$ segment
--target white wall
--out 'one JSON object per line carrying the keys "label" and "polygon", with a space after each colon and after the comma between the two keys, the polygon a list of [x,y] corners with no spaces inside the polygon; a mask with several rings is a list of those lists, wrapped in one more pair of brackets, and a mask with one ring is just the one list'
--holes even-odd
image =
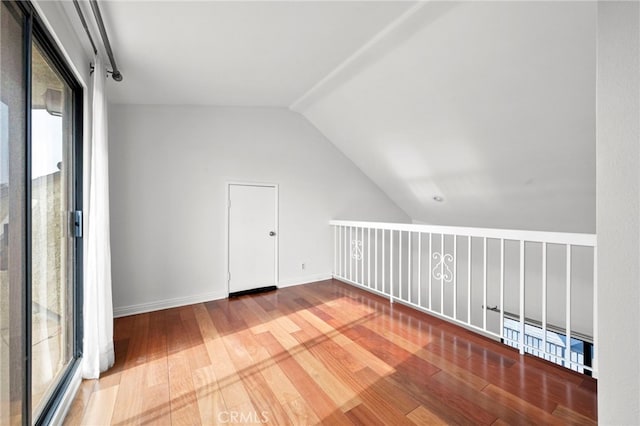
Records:
{"label": "white wall", "polygon": [[640,197],[640,2],[598,2],[598,70],[597,95],[597,224],[599,259],[598,266],[599,288],[599,351],[600,373],[598,383],[598,418],[600,424],[640,424]]}
{"label": "white wall", "polygon": [[[291,284],[329,276],[333,267],[332,246],[334,236],[327,222],[332,218],[408,222],[409,218],[302,116],[289,110],[276,108],[168,107],[110,105],[110,165],[113,284],[114,307],[116,314],[226,296],[225,267],[225,182],[229,180],[279,183],[280,284]],[[306,270],[301,269],[301,262],[306,263]]]}

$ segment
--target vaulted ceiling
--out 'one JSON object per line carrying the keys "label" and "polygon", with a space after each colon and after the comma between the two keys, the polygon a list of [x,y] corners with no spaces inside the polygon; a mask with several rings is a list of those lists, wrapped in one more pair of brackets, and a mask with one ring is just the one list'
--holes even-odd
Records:
{"label": "vaulted ceiling", "polygon": [[381,40],[354,57],[339,71],[294,104],[293,108],[302,113],[416,221],[439,224],[595,233],[595,132],[596,6],[594,2],[465,2],[461,3],[422,3],[389,30]]}
{"label": "vaulted ceiling", "polygon": [[417,2],[377,1],[222,2],[102,1],[103,14],[125,80],[109,85],[111,103],[233,105],[289,107],[305,116],[416,221],[439,224],[584,232],[595,232],[595,68],[596,6],[594,2]]}

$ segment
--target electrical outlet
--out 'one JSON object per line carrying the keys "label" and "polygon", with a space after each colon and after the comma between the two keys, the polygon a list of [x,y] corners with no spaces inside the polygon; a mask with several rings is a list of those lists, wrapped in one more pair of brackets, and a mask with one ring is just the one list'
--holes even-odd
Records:
{"label": "electrical outlet", "polygon": [[304,270],[306,269],[306,265],[303,261],[303,263],[301,263],[301,269]]}

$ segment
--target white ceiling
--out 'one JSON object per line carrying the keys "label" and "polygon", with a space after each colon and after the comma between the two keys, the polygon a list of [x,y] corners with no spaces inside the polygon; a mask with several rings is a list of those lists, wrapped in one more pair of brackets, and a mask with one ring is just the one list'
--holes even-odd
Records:
{"label": "white ceiling", "polygon": [[217,1],[101,1],[100,5],[117,60],[124,76],[122,83],[110,83],[109,96],[112,103],[268,106],[288,106],[410,6],[410,2],[322,1],[285,1],[281,2]]}
{"label": "white ceiling", "polygon": [[[595,118],[596,2],[543,2],[403,2],[353,1],[229,2],[101,1],[103,14],[125,81],[110,84],[110,103],[266,106],[288,107],[303,114],[415,221],[438,224],[576,232],[595,232]],[[442,196],[445,202],[434,202],[433,196]]]}
{"label": "white ceiling", "polygon": [[[365,54],[355,59],[340,73],[294,105],[403,209],[413,220],[437,224],[577,232],[595,232],[595,116],[596,4],[592,2],[469,2],[461,3],[427,3]],[[442,196],[445,202],[434,202],[433,196]]]}

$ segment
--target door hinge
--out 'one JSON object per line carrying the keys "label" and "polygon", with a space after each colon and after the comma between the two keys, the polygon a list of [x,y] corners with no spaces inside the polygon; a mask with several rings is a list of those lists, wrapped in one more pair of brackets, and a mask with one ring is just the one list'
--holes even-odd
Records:
{"label": "door hinge", "polygon": [[83,211],[71,211],[72,219],[72,236],[76,238],[83,238]]}

